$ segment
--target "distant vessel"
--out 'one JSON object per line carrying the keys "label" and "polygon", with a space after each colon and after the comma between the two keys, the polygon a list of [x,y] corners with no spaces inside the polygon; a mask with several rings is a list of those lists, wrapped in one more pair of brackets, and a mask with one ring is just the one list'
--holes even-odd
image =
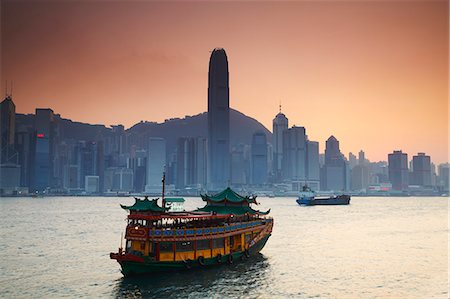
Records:
{"label": "distant vessel", "polygon": [[296,200],[299,205],[306,205],[310,206],[315,205],[347,205],[350,203],[350,199],[351,199],[349,195],[342,195],[327,197],[316,198],[315,194],[316,193],[307,186],[303,186],[303,190],[300,192],[299,196],[300,197]]}
{"label": "distant vessel", "polygon": [[235,262],[247,258],[261,250],[271,235],[273,224],[273,219],[265,216],[271,211],[262,212],[252,209],[249,204],[257,204],[254,196],[242,196],[228,188],[218,194],[201,196],[206,203],[205,207],[189,212],[170,212],[166,204],[163,191],[162,206],[157,205],[157,199],[150,200],[146,198],[142,200],[138,198],[132,206],[121,206],[129,212],[125,236],[126,242],[125,250],[121,246],[117,253],[110,253],[110,258],[116,260],[120,265],[124,276],[164,271],[185,270]]}

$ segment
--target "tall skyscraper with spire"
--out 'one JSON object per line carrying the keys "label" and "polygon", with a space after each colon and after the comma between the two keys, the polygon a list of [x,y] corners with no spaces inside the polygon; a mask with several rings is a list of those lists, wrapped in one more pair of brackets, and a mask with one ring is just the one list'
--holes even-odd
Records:
{"label": "tall skyscraper with spire", "polygon": [[288,130],[288,120],[285,115],[281,111],[281,103],[279,107],[279,112],[273,120],[273,156],[274,154],[273,162],[274,166],[273,167],[273,171],[275,175],[275,181],[280,181],[281,180],[283,153],[283,131]]}
{"label": "tall skyscraper with spire", "polygon": [[208,180],[208,187],[212,189],[218,189],[223,188],[230,184],[230,147],[229,92],[229,77],[227,56],[224,49],[217,48],[212,51],[209,64],[208,91]]}

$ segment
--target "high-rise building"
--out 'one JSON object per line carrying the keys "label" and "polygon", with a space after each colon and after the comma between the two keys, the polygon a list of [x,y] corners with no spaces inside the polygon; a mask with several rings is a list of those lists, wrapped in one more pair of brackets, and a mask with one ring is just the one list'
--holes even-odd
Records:
{"label": "high-rise building", "polygon": [[232,186],[237,187],[242,187],[250,182],[250,174],[249,176],[250,169],[248,155],[249,157],[248,151],[249,153],[248,145],[240,144],[232,148],[231,155],[231,182]]}
{"label": "high-rise building", "polygon": [[15,112],[15,105],[12,100],[11,96],[7,96],[0,104],[0,164],[10,163],[17,164],[18,158],[15,151]]}
{"label": "high-rise building", "polygon": [[273,120],[273,172],[275,177],[275,181],[280,181],[282,177],[281,173],[282,173],[283,149],[283,131],[288,130],[288,120],[286,116],[281,112],[281,104],[280,106],[280,110]]}
{"label": "high-rise building", "polygon": [[408,186],[408,159],[407,154],[399,150],[392,153],[388,155],[388,159],[389,179],[392,185],[392,189],[398,191],[407,190]]}
{"label": "high-rise building", "polygon": [[292,183],[292,191],[300,191],[305,184],[314,190],[318,190],[320,186],[319,173],[319,147],[318,142],[309,141],[304,127],[295,126],[283,131],[283,146],[282,173],[284,181]]}
{"label": "high-rise building", "polygon": [[251,155],[252,175],[251,173],[252,180],[252,184],[261,185],[267,183],[268,168],[267,147],[267,140],[265,132],[255,132],[252,137]]}
{"label": "high-rise building", "polygon": [[283,163],[282,171],[284,180],[293,181],[302,181],[306,180],[306,144],[307,138],[304,127],[295,126],[291,128],[283,131]]}
{"label": "high-rise building", "polygon": [[162,177],[165,170],[166,162],[166,143],[164,139],[160,138],[150,137],[148,142],[147,153],[147,183],[145,187],[145,192],[155,194],[159,194],[162,189]]}
{"label": "high-rise building", "polygon": [[43,192],[51,187],[53,175],[53,150],[55,133],[54,132],[54,115],[52,109],[36,109],[35,120],[35,138],[33,154],[33,172],[30,187],[31,191]]}
{"label": "high-rise building", "polygon": [[205,138],[184,137],[177,140],[177,169],[176,173],[177,177],[176,182],[176,188],[195,187],[201,188],[206,186],[206,148],[207,146]]}
{"label": "high-rise building", "polygon": [[321,189],[324,190],[343,191],[347,191],[349,188],[350,179],[349,178],[349,169],[348,164],[345,160],[344,157],[340,151],[339,142],[334,136],[330,136],[326,142],[325,155],[325,159],[324,164],[321,170]]}
{"label": "high-rise building", "polygon": [[412,185],[418,185],[424,187],[432,187],[431,180],[431,174],[432,176],[431,167],[431,160],[429,156],[424,153],[418,153],[418,155],[414,156],[412,162]]}
{"label": "high-rise building", "polygon": [[438,167],[438,187],[441,192],[448,193],[450,190],[450,164],[448,163],[443,163],[445,164],[440,164]]}
{"label": "high-rise building", "polygon": [[217,48],[212,51],[209,64],[208,91],[208,184],[210,189],[220,189],[226,187],[230,182],[230,124],[229,115],[230,111],[229,104],[229,77],[227,56],[224,49]]}

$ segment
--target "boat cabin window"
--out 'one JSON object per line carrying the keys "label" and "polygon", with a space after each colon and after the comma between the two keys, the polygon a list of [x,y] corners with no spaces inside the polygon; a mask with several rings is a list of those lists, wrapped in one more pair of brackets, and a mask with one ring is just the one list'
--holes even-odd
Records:
{"label": "boat cabin window", "polygon": [[171,242],[161,242],[160,245],[160,252],[173,252],[173,243]]}
{"label": "boat cabin window", "polygon": [[224,238],[216,238],[218,239],[213,239],[212,242],[212,248],[224,248]]}
{"label": "boat cabin window", "polygon": [[197,242],[197,250],[201,250],[210,249],[210,240],[199,240],[195,241]]}
{"label": "boat cabin window", "polygon": [[194,242],[192,241],[179,241],[181,242],[176,242],[176,251],[179,252],[193,251],[194,249]]}

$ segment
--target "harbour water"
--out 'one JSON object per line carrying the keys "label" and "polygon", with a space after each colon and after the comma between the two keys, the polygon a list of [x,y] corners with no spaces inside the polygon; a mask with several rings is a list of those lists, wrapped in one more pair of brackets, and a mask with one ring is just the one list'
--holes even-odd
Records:
{"label": "harbour water", "polygon": [[[352,198],[350,206],[320,206],[304,207],[297,205],[294,198],[259,198],[260,205],[255,208],[262,210],[270,209],[275,221],[273,233],[261,254],[242,263],[208,269],[125,279],[121,275],[119,265],[109,258],[109,252],[116,251],[120,243],[120,236],[125,227],[126,212],[118,204],[133,204],[133,198],[81,197],[46,197],[42,198],[0,198],[0,298],[49,298],[72,297],[107,298],[116,297],[139,298],[390,298],[448,298],[449,283],[448,240],[448,197],[414,197]],[[197,198],[187,198],[185,205],[188,209],[202,206],[203,202]]]}

